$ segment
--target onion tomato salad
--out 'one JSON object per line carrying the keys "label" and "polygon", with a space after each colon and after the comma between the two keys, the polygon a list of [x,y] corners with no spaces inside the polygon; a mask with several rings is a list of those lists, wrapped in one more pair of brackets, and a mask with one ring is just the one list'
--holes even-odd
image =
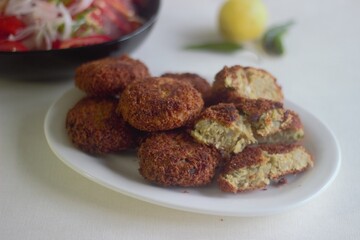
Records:
{"label": "onion tomato salad", "polygon": [[101,43],[113,40],[132,32],[142,25],[143,21],[136,13],[136,0],[0,0],[0,51],[16,52],[18,51],[47,50],[79,47]]}

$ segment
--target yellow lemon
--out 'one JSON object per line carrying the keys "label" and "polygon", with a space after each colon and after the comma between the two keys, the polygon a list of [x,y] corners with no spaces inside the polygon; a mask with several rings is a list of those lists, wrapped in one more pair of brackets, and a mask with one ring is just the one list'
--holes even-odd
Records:
{"label": "yellow lemon", "polygon": [[254,40],[261,37],[265,30],[268,16],[267,8],[266,7],[261,0],[227,0],[222,6],[219,13],[219,27],[221,32],[225,38],[229,40],[238,42]]}

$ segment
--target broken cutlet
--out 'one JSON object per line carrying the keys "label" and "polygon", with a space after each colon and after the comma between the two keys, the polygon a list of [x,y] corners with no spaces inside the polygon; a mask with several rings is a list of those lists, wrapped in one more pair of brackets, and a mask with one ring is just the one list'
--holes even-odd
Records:
{"label": "broken cutlet", "polygon": [[245,116],[240,114],[234,104],[230,103],[222,103],[208,107],[203,111],[195,122],[194,127],[191,134],[198,142],[213,146],[220,150],[230,153],[236,153],[240,152],[249,144],[256,143],[256,140],[253,135],[251,127]]}
{"label": "broken cutlet", "polygon": [[313,161],[312,157],[303,146],[294,144],[290,145],[263,145],[247,147],[240,153],[232,156],[225,166],[218,179],[219,188],[224,192],[232,192],[234,193],[247,191],[264,188],[272,182],[270,181],[277,181],[286,175],[299,173],[304,171],[308,168],[313,166]]}
{"label": "broken cutlet", "polygon": [[239,65],[234,66],[230,67],[225,66],[222,70],[217,73],[215,77],[215,80],[212,86],[212,94],[214,103],[225,102],[230,102],[228,98],[235,97],[240,97],[250,99],[255,99],[262,98],[280,102],[284,99],[281,87],[278,84],[276,78],[266,71],[262,69],[250,67],[243,67]]}
{"label": "broken cutlet", "polygon": [[282,103],[264,99],[244,99],[242,98],[237,100],[235,104],[239,111],[246,115],[252,127],[255,138],[257,139],[259,143],[292,143],[304,138],[304,133],[303,126],[300,117],[294,112],[284,108]]}

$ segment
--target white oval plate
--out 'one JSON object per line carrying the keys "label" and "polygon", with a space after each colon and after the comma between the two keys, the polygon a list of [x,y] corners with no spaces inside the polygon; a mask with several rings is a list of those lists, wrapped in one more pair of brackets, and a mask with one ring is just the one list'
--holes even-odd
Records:
{"label": "white oval plate", "polygon": [[77,172],[91,180],[113,190],[132,197],[148,202],[166,207],[185,211],[224,216],[261,216],[275,214],[290,210],[305,204],[326,189],[335,178],[339,170],[341,160],[339,144],[330,130],[319,120],[315,116],[293,103],[287,101],[284,106],[297,112],[300,116],[304,125],[306,136],[303,143],[314,157],[315,163],[314,167],[303,173],[287,178],[287,184],[276,186],[270,186],[265,190],[260,190],[246,193],[234,194],[222,193],[217,187],[216,183],[202,188],[163,188],[148,183],[138,174],[138,163],[135,151],[103,157],[94,157],[83,152],[74,147],[68,138],[65,128],[65,119],[68,111],[84,94],[75,88],[66,93],[51,106],[46,116],[44,125],[46,138],[51,149],[64,163]]}

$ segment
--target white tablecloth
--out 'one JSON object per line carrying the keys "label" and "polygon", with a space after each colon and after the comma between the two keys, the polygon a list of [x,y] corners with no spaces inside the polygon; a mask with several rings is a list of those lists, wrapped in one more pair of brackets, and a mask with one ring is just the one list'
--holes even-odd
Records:
{"label": "white tablecloth", "polygon": [[359,149],[360,120],[360,2],[355,0],[307,1],[266,0],[270,15],[270,24],[281,23],[291,19],[296,23],[285,37],[286,53],[283,57],[277,58],[262,56],[260,60],[252,52],[244,51],[230,55],[186,51],[182,48],[188,44],[219,38],[217,30],[217,13],[222,0],[164,0],[157,24],[144,44],[131,55],[145,62],[154,76],[169,71],[181,71],[196,72],[212,81],[214,74],[225,65],[239,64],[264,68],[277,77],[284,90],[285,96],[311,112],[328,125],[339,141],[342,153],[342,164],[340,172],[331,186],[319,196],[302,207],[274,216],[248,218],[205,215],[180,211],[162,207],[134,199],[103,187],[83,177],[65,165],[52,153],[46,141],[43,129],[44,117],[51,104],[67,90],[73,87],[72,79],[40,81],[15,80],[8,78],[0,78],[0,239],[68,239],[224,239],[287,239],[360,239],[360,194],[358,180],[360,161],[357,153]]}

